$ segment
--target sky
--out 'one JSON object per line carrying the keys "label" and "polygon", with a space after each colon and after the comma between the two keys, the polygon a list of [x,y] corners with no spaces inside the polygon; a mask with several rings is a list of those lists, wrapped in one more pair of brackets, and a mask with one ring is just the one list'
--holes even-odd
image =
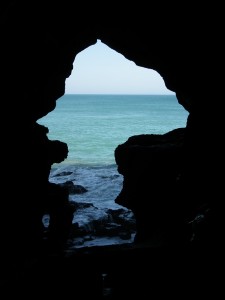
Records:
{"label": "sky", "polygon": [[167,89],[161,76],[156,71],[138,66],[133,62],[128,60],[124,56],[110,48],[99,40],[98,39],[97,43],[89,47],[77,54],[73,64],[73,70],[69,78],[66,79],[66,87],[65,94],[145,94],[149,95],[153,94],[157,94],[161,95],[166,94],[175,94],[175,93]]}

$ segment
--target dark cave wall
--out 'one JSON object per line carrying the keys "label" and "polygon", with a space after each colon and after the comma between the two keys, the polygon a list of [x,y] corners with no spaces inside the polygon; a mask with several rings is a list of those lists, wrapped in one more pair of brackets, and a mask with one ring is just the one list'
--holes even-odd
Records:
{"label": "dark cave wall", "polygon": [[[29,222],[35,227],[35,213],[40,199],[46,196],[46,173],[50,167],[49,162],[45,162],[44,136],[36,132],[36,121],[47,114],[55,108],[56,103],[65,92],[65,81],[73,70],[73,61],[76,69],[76,55],[84,49],[96,43],[98,39],[140,66],[154,69],[162,76],[168,89],[175,92],[179,103],[190,112],[185,140],[185,153],[182,168],[182,177],[185,197],[206,199],[215,214],[212,231],[221,227],[221,204],[218,196],[221,191],[216,169],[222,158],[221,152],[212,141],[215,133],[220,133],[219,118],[214,118],[221,111],[217,108],[220,103],[218,81],[211,77],[210,74],[217,74],[222,57],[219,51],[219,40],[215,34],[217,24],[209,22],[207,15],[191,9],[184,14],[184,10],[168,11],[166,7],[162,11],[151,6],[150,12],[145,6],[126,14],[114,5],[109,16],[108,9],[96,6],[90,7],[91,15],[87,16],[85,7],[74,7],[71,3],[63,1],[47,4],[41,1],[14,1],[9,5],[3,5],[1,23],[1,97],[2,111],[8,120],[0,119],[4,138],[3,156],[3,191],[5,195],[1,205],[3,213],[2,223],[3,235],[7,237],[12,233],[20,239]],[[12,173],[19,172],[19,178],[12,183]],[[14,193],[9,192],[13,184]],[[21,200],[18,205],[18,194]],[[8,227],[3,226],[7,221]],[[137,22],[137,15],[141,18]],[[84,18],[83,23],[79,16]],[[31,195],[35,190],[35,196]]]}
{"label": "dark cave wall", "polygon": [[13,104],[18,106],[13,110],[15,119],[17,118],[25,122],[29,122],[35,121],[54,109],[56,100],[62,96],[65,92],[65,80],[71,73],[73,66],[73,62],[77,53],[96,42],[96,36],[89,30],[83,30],[80,33],[76,28],[78,25],[76,20],[72,27],[71,11],[56,5],[52,7],[44,4],[43,2],[38,3],[16,2],[9,9],[3,21],[2,35],[3,37],[2,50],[3,80],[4,91],[11,92],[9,96],[13,99],[12,93],[17,96]]}

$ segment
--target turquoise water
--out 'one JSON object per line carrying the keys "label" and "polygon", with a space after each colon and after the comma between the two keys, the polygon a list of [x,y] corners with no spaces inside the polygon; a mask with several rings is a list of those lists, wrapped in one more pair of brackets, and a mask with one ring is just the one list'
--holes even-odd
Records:
{"label": "turquoise water", "polygon": [[57,104],[56,109],[43,118],[37,121],[49,128],[49,139],[57,139],[67,143],[69,150],[68,158],[60,165],[72,164],[83,165],[107,165],[115,163],[114,156],[114,150],[120,144],[125,142],[131,135],[146,134],[161,134],[179,127],[185,127],[188,114],[178,102],[175,95],[71,95],[67,94],[57,100]]}
{"label": "turquoise water", "polygon": [[[119,144],[124,143],[131,135],[146,134],[162,134],[179,127],[185,127],[188,114],[173,95],[165,96],[155,95],[150,96],[140,95],[66,95],[58,99],[56,109],[37,122],[49,128],[48,138],[60,140],[68,144],[69,152],[68,158],[62,163],[53,165],[50,177],[50,181],[56,183],[63,183],[67,181],[72,181],[75,185],[80,185],[86,188],[87,192],[82,194],[70,195],[70,200],[75,202],[86,203],[92,203],[93,206],[83,209],[79,209],[75,212],[73,222],[78,223],[80,227],[88,228],[92,228],[97,219],[103,224],[107,224],[110,217],[108,213],[108,209],[117,210],[123,208],[125,212],[131,213],[127,209],[115,203],[115,199],[122,190],[123,182],[123,176],[118,173],[114,157],[114,150]],[[99,242],[95,240],[90,242],[96,244]],[[101,241],[103,245],[107,241]],[[117,238],[114,242],[118,242]]]}

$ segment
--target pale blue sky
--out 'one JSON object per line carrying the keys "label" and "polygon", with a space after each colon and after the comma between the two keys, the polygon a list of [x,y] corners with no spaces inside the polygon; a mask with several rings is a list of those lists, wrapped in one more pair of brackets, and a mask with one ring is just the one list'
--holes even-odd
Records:
{"label": "pale blue sky", "polygon": [[70,76],[66,81],[66,87],[65,94],[175,94],[175,93],[167,89],[161,76],[156,71],[137,66],[136,66],[134,62],[128,60],[122,55],[107,46],[98,40],[96,44],[89,47],[84,50],[77,55],[74,61],[72,74]]}

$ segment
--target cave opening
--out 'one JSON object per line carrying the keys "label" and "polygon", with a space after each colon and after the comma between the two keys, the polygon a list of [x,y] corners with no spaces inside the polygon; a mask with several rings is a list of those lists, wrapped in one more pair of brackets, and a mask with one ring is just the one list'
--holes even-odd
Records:
{"label": "cave opening", "polygon": [[[80,235],[75,246],[132,242],[136,231],[134,215],[131,210],[115,203],[116,198],[122,190],[123,182],[123,177],[118,171],[114,156],[114,152],[117,146],[124,143],[131,136],[145,134],[162,134],[175,128],[185,127],[187,113],[177,101],[175,94],[167,89],[160,75],[155,71],[139,67],[99,41],[94,45],[89,47],[78,54],[74,61],[72,73],[65,83],[65,95],[58,99],[54,110],[37,122],[49,128],[48,137],[52,140],[59,140],[67,143],[69,150],[68,157],[62,163],[53,165],[50,177],[51,182],[70,185],[70,200],[77,203],[78,209],[74,216],[74,224],[78,224]],[[48,219],[45,215],[43,220],[47,227]]]}
{"label": "cave opening", "polygon": [[[44,294],[53,297],[62,294],[66,298],[73,294],[92,297],[109,291],[112,286],[112,295],[106,293],[106,298],[115,299],[123,297],[157,294],[165,291],[169,295],[180,294],[182,290],[191,295],[220,292],[221,274],[216,270],[222,261],[223,212],[221,197],[221,177],[217,175],[222,158],[218,136],[222,136],[223,127],[219,124],[221,109],[221,96],[218,76],[213,76],[221,71],[221,36],[217,22],[209,22],[208,16],[213,15],[212,5],[208,14],[205,5],[199,12],[194,6],[168,11],[165,7],[146,9],[140,4],[135,6],[135,14],[124,13],[118,5],[110,5],[110,11],[115,10],[115,14],[109,14],[109,7],[95,4],[93,10],[85,3],[84,9],[78,5],[73,8],[65,2],[47,5],[46,2],[10,1],[2,19],[1,75],[2,89],[3,134],[3,182],[1,251],[1,285],[3,293],[13,296],[16,289],[18,295],[27,298],[34,292],[41,298]],[[98,36],[144,66],[154,66],[164,76],[167,85],[179,95],[179,101],[190,109],[190,116],[187,128],[189,132],[185,151],[183,177],[184,186],[180,189],[160,181],[158,186],[154,185],[154,196],[169,204],[162,219],[164,227],[168,227],[168,221],[172,221],[176,231],[171,231],[174,239],[168,247],[140,247],[128,249],[120,246],[116,254],[113,246],[109,256],[106,248],[88,250],[62,253],[60,239],[61,229],[52,243],[39,228],[39,216],[36,212],[36,205],[47,196],[45,172],[45,133],[38,139],[32,134],[36,132],[36,116],[42,116],[54,106],[54,100],[63,94],[64,80],[70,70],[72,54],[93,43]],[[122,188],[122,176],[117,172],[114,157],[115,144],[107,157],[102,147],[108,146],[106,140],[101,144],[96,133],[109,142],[116,141],[116,146],[135,134],[152,133],[160,124],[160,132],[168,131],[168,127],[161,127],[166,122],[174,128],[186,123],[187,112],[177,103],[175,95],[164,95],[164,116],[158,123],[156,109],[143,106],[144,116],[137,110],[142,106],[140,98],[150,97],[153,92],[144,90],[143,84],[152,70],[139,68],[132,63],[133,68],[146,72],[137,92],[138,76],[131,72],[123,77],[123,67],[126,61],[122,56],[124,64],[110,69],[103,52],[101,59],[108,68],[107,76],[101,73],[99,81],[105,85],[105,80],[111,78],[110,84],[131,89],[126,91],[118,90],[117,95],[123,99],[125,110],[121,109],[112,123],[112,110],[106,111],[94,118],[94,111],[87,113],[87,107],[96,109],[98,105],[90,106],[84,97],[94,94],[108,99],[113,95],[111,90],[97,90],[77,90],[82,86],[77,77],[74,83],[75,91],[64,95],[57,103],[57,108],[38,122],[43,122],[49,129],[49,138],[65,141],[69,148],[69,155],[63,162],[52,166],[51,180],[67,185],[76,206],[72,230],[77,239],[67,246],[72,248],[126,242],[131,240],[136,224],[131,224],[129,212],[120,206],[112,210],[111,205],[115,205],[114,196],[110,195],[110,207],[97,208],[92,201],[95,194],[99,204],[103,205],[111,186],[115,193]],[[134,180],[138,179],[137,193],[142,192],[144,200],[153,198],[149,184],[156,174],[152,172],[152,163],[140,179],[136,170],[130,170]],[[186,245],[178,238],[189,237],[189,232],[180,229],[184,218],[178,219],[180,204],[185,199],[183,211],[190,221],[193,210],[196,214],[192,220],[192,238]],[[95,76],[90,69],[85,69],[84,88],[96,88]],[[74,74],[80,77],[79,60],[83,54],[101,44],[88,48],[76,56],[73,73],[66,82],[67,87]],[[142,225],[150,228],[149,219],[150,207],[142,206],[142,212],[147,216]],[[95,65],[97,59],[92,57],[88,64],[91,70],[100,70],[101,64]],[[63,108],[75,94],[82,98],[74,101],[68,110]],[[133,114],[128,114],[129,100],[138,96],[142,96],[133,102]],[[123,135],[121,140],[112,138],[114,133]],[[159,204],[157,217],[151,214],[155,221],[161,214]],[[175,196],[179,205],[170,205]],[[166,105],[173,97],[175,106]],[[172,113],[180,109],[178,118]],[[85,104],[82,110],[78,104],[79,100],[81,105]],[[155,171],[160,170],[155,162]],[[96,164],[97,157],[102,165]],[[144,126],[136,132],[140,124]],[[107,158],[113,159],[109,165]],[[95,125],[101,125],[97,131]],[[91,13],[87,19],[88,9]],[[74,127],[73,120],[78,121]],[[136,22],[138,16],[141,21]]]}

